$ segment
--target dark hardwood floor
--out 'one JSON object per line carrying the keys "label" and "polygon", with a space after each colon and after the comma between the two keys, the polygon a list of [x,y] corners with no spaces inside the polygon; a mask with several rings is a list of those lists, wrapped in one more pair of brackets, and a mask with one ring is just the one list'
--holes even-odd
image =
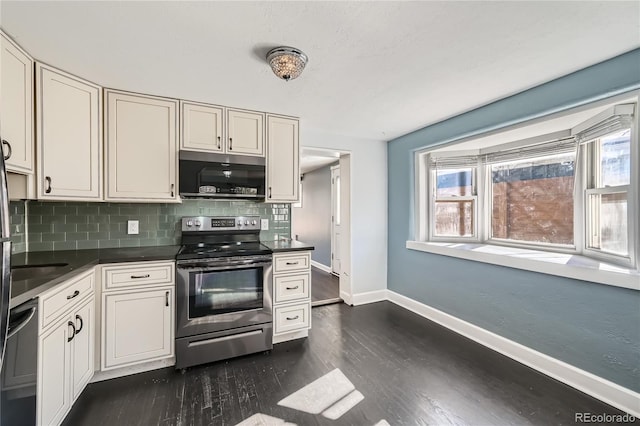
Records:
{"label": "dark hardwood floor", "polygon": [[311,301],[314,306],[327,303],[335,303],[341,301],[339,291],[339,278],[332,274],[324,271],[312,266],[311,270],[312,272],[312,283],[311,290],[312,288]]}
{"label": "dark hardwood floor", "polygon": [[[276,345],[271,353],[262,353],[191,368],[184,374],[169,368],[89,385],[68,416],[65,425],[234,425],[257,413],[262,413],[300,425],[373,425],[384,419],[391,425],[559,425],[574,424],[574,412],[621,414],[611,407],[389,302],[381,302],[356,307],[337,304],[312,309],[313,328],[308,338]],[[363,396],[363,400],[336,421],[276,405],[280,400],[336,368],[340,370]]]}

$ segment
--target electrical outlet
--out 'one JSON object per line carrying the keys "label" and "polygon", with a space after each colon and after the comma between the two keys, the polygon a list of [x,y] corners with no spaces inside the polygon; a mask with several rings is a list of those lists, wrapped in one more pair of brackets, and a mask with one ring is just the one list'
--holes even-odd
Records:
{"label": "electrical outlet", "polygon": [[261,219],[261,230],[269,230],[269,219]]}
{"label": "electrical outlet", "polygon": [[134,234],[139,234],[139,221],[137,220],[128,220],[127,225],[127,234],[131,235]]}

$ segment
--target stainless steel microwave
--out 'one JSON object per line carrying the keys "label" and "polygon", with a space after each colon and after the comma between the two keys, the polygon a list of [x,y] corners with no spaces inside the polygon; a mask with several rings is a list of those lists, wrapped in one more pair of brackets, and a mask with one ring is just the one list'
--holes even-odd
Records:
{"label": "stainless steel microwave", "polygon": [[182,198],[225,198],[248,199],[265,199],[265,158],[259,157],[210,153],[181,150],[179,154],[179,191]]}

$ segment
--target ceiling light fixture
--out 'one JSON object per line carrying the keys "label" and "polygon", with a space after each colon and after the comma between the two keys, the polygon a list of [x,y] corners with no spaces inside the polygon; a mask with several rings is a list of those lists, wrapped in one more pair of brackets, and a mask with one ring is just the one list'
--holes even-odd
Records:
{"label": "ceiling light fixture", "polygon": [[283,46],[272,49],[268,52],[266,58],[275,75],[286,81],[292,80],[298,77],[304,69],[308,61],[308,57],[300,50],[296,48]]}

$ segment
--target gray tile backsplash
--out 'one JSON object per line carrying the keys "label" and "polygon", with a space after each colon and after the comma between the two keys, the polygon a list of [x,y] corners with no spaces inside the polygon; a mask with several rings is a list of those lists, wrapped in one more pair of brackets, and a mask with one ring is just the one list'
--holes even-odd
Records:
{"label": "gray tile backsplash", "polygon": [[25,216],[25,201],[11,201],[9,205],[10,221],[10,230],[12,245],[12,253],[21,253],[26,251],[26,230],[25,223],[26,225]]}
{"label": "gray tile backsplash", "polygon": [[[290,236],[290,204],[268,204],[249,201],[199,200],[185,200],[180,204],[101,203],[28,201],[22,204],[22,224],[26,213],[28,250],[35,251],[127,247],[180,244],[180,219],[184,216],[206,215],[215,216],[257,215],[264,219],[269,219],[269,230],[261,232],[260,237],[264,240],[272,240]],[[139,220],[139,235],[130,235],[126,234],[128,220]],[[12,228],[15,216],[16,227],[25,228],[20,223],[19,206],[16,206],[16,215],[12,207]],[[16,233],[16,246],[26,241],[17,242],[19,237]]]}

